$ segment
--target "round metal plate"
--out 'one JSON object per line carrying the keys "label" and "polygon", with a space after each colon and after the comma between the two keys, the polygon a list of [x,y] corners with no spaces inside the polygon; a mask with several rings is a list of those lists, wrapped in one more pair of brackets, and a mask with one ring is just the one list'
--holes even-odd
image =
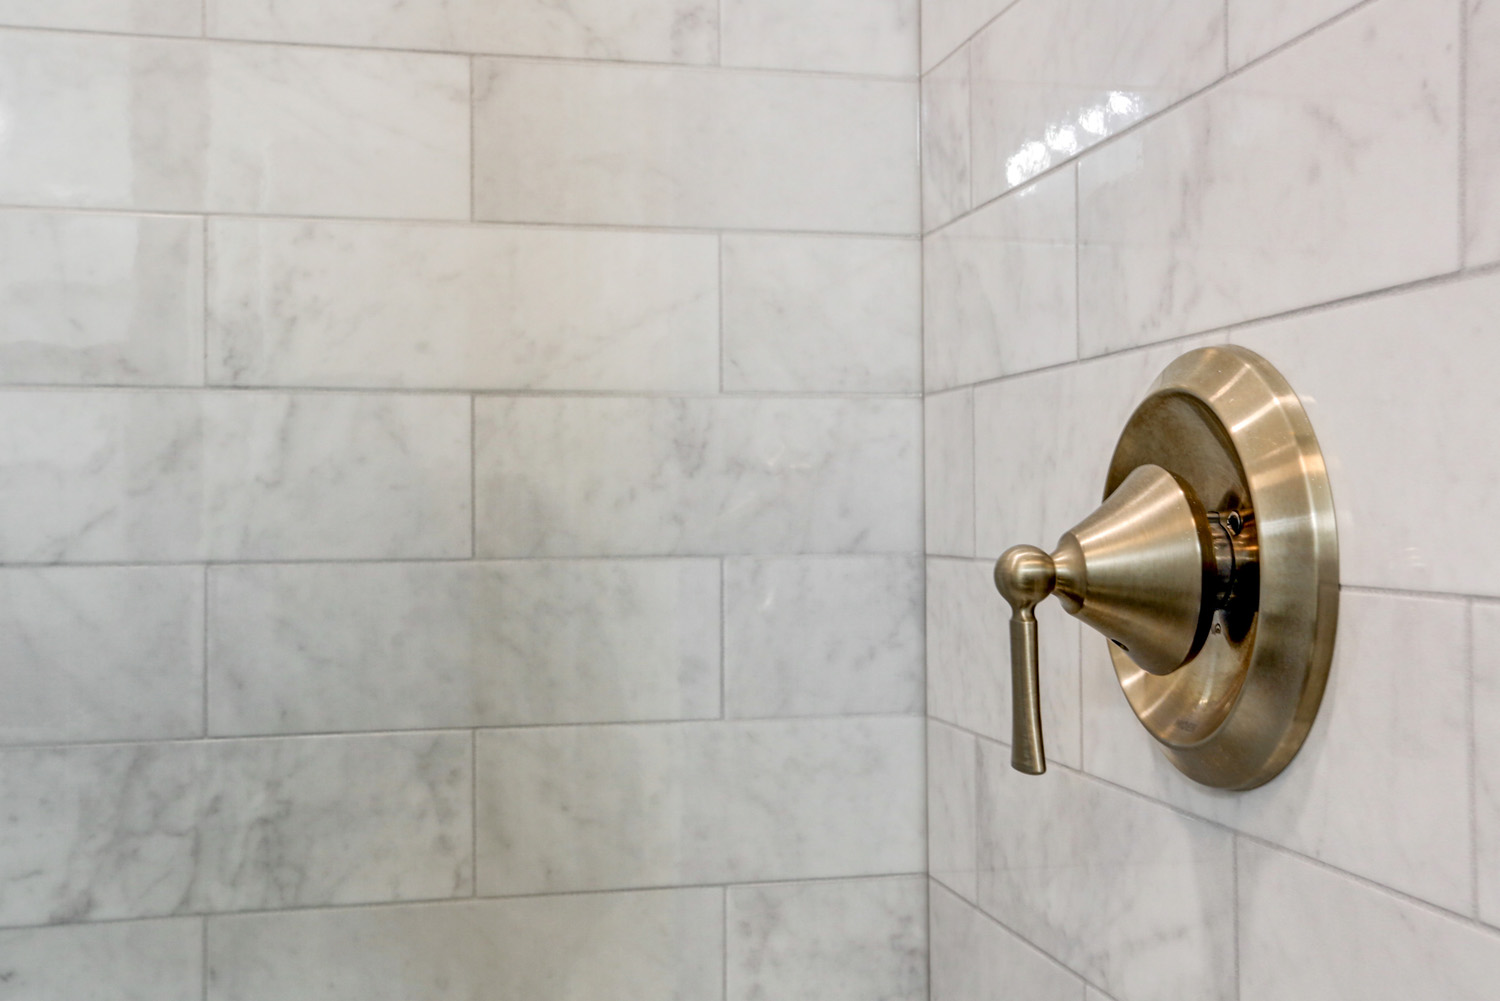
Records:
{"label": "round metal plate", "polygon": [[1139,719],[1179,770],[1202,784],[1227,789],[1249,789],[1273,779],[1296,756],[1319,709],[1333,650],[1338,606],[1338,555],[1334,509],[1324,461],[1310,422],[1295,392],[1265,359],[1241,347],[1211,347],[1185,354],[1168,366],[1127,423],[1112,458],[1105,490],[1106,497],[1138,466],[1153,462],[1188,482],[1209,511],[1239,511],[1245,523],[1235,545],[1258,548],[1258,574],[1238,587],[1237,599],[1217,619],[1199,655],[1170,675],[1155,676],[1137,667],[1126,652],[1110,646],[1119,682]]}

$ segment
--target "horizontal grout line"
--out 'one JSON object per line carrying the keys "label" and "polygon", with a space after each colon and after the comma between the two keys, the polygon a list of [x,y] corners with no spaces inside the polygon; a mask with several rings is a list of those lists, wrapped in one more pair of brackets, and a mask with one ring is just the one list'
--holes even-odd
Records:
{"label": "horizontal grout line", "polygon": [[455,59],[486,59],[509,62],[530,62],[553,65],[602,66],[649,70],[664,69],[840,81],[915,84],[920,80],[920,64],[914,72],[893,74],[865,71],[844,71],[810,68],[799,68],[643,59],[597,58],[580,55],[553,55],[534,53],[366,44],[231,36],[208,34],[206,26],[202,34],[170,34],[77,27],[0,23],[0,33],[30,33],[65,36],[269,48],[285,48],[346,53],[428,56]]}
{"label": "horizontal grout line", "polygon": [[624,389],[573,390],[440,388],[436,387],[330,386],[284,384],[214,384],[7,383],[0,381],[0,394],[33,392],[48,393],[104,392],[173,394],[298,395],[503,399],[606,399],[664,401],[721,401],[726,400],[783,401],[920,401],[924,396],[918,391],[873,391],[869,392],[777,390],[735,390],[731,391],[677,390],[648,391]]}
{"label": "horizontal grout line", "polygon": [[13,562],[0,560],[0,570],[139,569],[216,567],[274,567],[335,566],[366,567],[380,565],[429,565],[518,563],[663,562],[719,559],[734,560],[829,560],[851,558],[922,559],[922,554],[914,551],[865,551],[867,552],[762,553],[602,554],[598,555],[576,554],[511,555],[501,556],[482,554],[476,557],[464,555],[400,558],[383,557],[319,558],[292,559],[283,557],[259,559],[175,559],[159,561],[123,561]]}
{"label": "horizontal grout line", "polygon": [[951,887],[936,876],[930,874],[929,878],[986,921],[992,923],[1072,978],[1102,994],[1102,989],[1097,985],[1056,956],[991,913],[975,900],[971,900],[961,892]]}

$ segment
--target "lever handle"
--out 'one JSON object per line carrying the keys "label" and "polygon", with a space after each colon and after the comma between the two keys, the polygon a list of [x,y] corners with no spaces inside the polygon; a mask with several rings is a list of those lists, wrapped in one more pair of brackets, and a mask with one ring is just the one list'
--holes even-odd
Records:
{"label": "lever handle", "polygon": [[1031,776],[1044,773],[1046,767],[1040,707],[1037,621],[1033,611],[1035,606],[1053,592],[1056,586],[1056,566],[1052,557],[1034,546],[1016,546],[1006,551],[996,563],[994,578],[998,590],[1012,608],[1010,623],[1010,644],[1012,688],[1012,767]]}

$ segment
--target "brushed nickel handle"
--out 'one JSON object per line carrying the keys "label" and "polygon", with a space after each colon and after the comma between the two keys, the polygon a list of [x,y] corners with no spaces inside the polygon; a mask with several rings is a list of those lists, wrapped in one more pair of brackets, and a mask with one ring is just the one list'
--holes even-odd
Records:
{"label": "brushed nickel handle", "polygon": [[994,574],[997,588],[1012,608],[1010,623],[1010,646],[1012,689],[1012,767],[1031,776],[1045,773],[1046,763],[1040,712],[1038,631],[1033,607],[1052,593],[1056,585],[1056,568],[1052,557],[1036,547],[1023,545],[1008,549],[996,563]]}

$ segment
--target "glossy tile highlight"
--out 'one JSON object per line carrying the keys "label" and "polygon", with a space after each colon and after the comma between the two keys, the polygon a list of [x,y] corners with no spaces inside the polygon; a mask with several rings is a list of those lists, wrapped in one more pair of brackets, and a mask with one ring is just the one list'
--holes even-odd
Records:
{"label": "glossy tile highlight", "polygon": [[1458,10],[1454,4],[1388,0],[1367,7],[1080,163],[1080,346],[1086,356],[1193,333],[1451,271],[1458,267]]}
{"label": "glossy tile highlight", "polygon": [[170,739],[197,736],[203,732],[203,570],[196,567],[84,568],[0,569],[0,636],[5,637],[6,654],[0,665],[0,744],[146,739]]}
{"label": "glossy tile highlight", "polygon": [[17,205],[154,210],[465,219],[469,218],[469,85],[467,60],[454,57],[44,33],[0,31],[0,111],[7,120],[9,141],[0,146],[0,200]]}
{"label": "glossy tile highlight", "polygon": [[245,566],[212,568],[211,575],[209,726],[214,735],[383,730],[718,717],[720,705],[720,568],[715,560]]}
{"label": "glossy tile highlight", "polygon": [[1082,1001],[1082,983],[1075,975],[934,881],[931,885],[931,1001],[1009,1001],[1022,997],[1028,1001]]}
{"label": "glossy tile highlight", "polygon": [[884,557],[787,558],[725,561],[725,715],[732,718],[921,713],[923,702],[923,571],[920,557]]}
{"label": "glossy tile highlight", "polygon": [[727,1001],[757,1001],[769,998],[816,998],[822,1001],[868,1001],[871,997],[898,1001],[927,1001],[926,878],[919,875],[885,879],[732,887],[727,890]]}
{"label": "glossy tile highlight", "polygon": [[680,69],[483,60],[476,61],[475,89],[476,211],[479,219],[502,221],[790,230],[913,235],[920,224],[916,82]]}
{"label": "glossy tile highlight", "polygon": [[184,218],[5,211],[0,212],[0,314],[6,318],[0,333],[0,381],[10,384],[201,385],[203,381],[203,241],[201,220]]}
{"label": "glossy tile highlight", "polygon": [[729,391],[893,393],[914,393],[921,387],[921,245],[914,240],[724,234],[723,243],[724,390]]}
{"label": "glossy tile highlight", "polygon": [[717,12],[711,0],[571,0],[563,4],[541,0],[445,0],[441,3],[406,3],[395,0],[374,4],[353,0],[306,0],[289,6],[272,0],[208,0],[208,32],[209,36],[368,47],[662,62],[713,63],[717,46]]}
{"label": "glossy tile highlight", "polygon": [[278,386],[654,391],[715,391],[719,381],[719,248],[714,236],[520,228],[217,219],[210,221],[209,378],[214,384]]}
{"label": "glossy tile highlight", "polygon": [[0,998],[37,1001],[147,1001],[201,1001],[203,996],[202,925],[196,918],[0,932]]}
{"label": "glossy tile highlight", "polygon": [[918,0],[722,0],[721,9],[721,65],[900,76],[915,76],[918,66]]}
{"label": "glossy tile highlight", "polygon": [[974,204],[981,204],[1055,166],[1214,81],[1224,72],[1224,8],[1220,0],[1147,0],[1123,6],[1109,0],[1022,0],[975,38],[971,46]]}
{"label": "glossy tile highlight", "polygon": [[697,1001],[721,996],[723,980],[723,892],[717,888],[680,890],[241,916],[210,920],[208,938],[209,1000],[218,1001],[390,1001],[469,1001],[478,997],[551,998],[569,1001],[608,998],[624,1001]]}
{"label": "glossy tile highlight", "polygon": [[923,868],[922,721],[915,718],[707,723],[487,731],[478,736],[478,893],[486,896],[916,872]]}
{"label": "glossy tile highlight", "polygon": [[920,547],[920,405],[916,400],[483,398],[476,401],[478,546],[480,556],[787,554],[914,551]]}

